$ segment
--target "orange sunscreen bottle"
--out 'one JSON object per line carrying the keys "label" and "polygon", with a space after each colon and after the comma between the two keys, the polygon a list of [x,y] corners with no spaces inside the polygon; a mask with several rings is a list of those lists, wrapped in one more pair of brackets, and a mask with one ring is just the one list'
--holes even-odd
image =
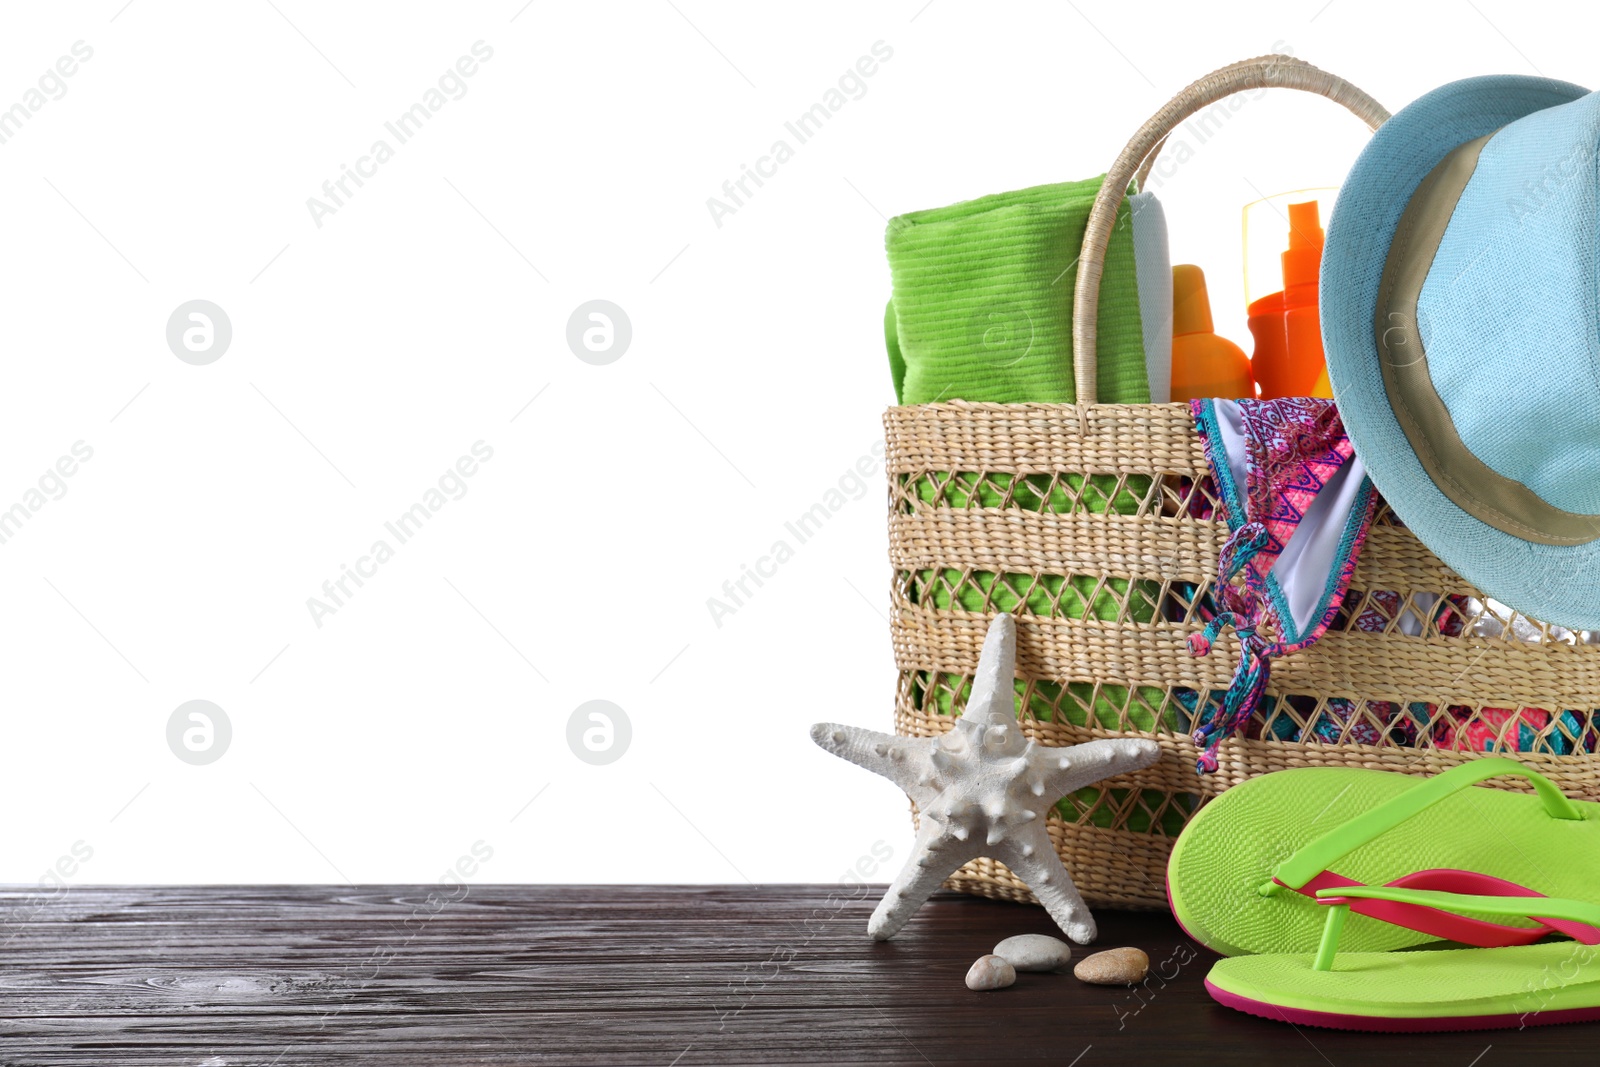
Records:
{"label": "orange sunscreen bottle", "polygon": [[1317,299],[1319,269],[1324,237],[1316,201],[1289,205],[1289,248],[1281,255],[1284,289],[1253,302],[1248,308],[1249,328],[1256,342],[1251,369],[1264,399],[1315,395],[1324,367]]}
{"label": "orange sunscreen bottle", "polygon": [[1255,391],[1248,357],[1239,346],[1215,334],[1204,274],[1197,265],[1181,264],[1173,267],[1174,306],[1171,399],[1177,401],[1205,398],[1237,399],[1254,397]]}

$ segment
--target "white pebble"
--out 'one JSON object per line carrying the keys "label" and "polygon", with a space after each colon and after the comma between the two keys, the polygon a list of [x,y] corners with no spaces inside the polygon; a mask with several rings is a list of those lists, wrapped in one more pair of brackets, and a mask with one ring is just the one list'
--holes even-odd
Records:
{"label": "white pebble", "polygon": [[1016,971],[1045,973],[1064,971],[1072,958],[1071,946],[1059,939],[1045,934],[1023,934],[1006,938],[994,947],[993,952],[1011,964]]}
{"label": "white pebble", "polygon": [[984,991],[1006,988],[1014,984],[1016,980],[1016,970],[1007,960],[1000,956],[991,954],[979,958],[968,971],[965,982],[969,990]]}

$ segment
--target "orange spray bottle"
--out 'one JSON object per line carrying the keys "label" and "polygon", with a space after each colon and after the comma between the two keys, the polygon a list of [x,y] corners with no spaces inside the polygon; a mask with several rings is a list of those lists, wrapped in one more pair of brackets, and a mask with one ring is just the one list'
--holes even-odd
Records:
{"label": "orange spray bottle", "polygon": [[1239,399],[1256,396],[1248,358],[1239,346],[1215,334],[1204,275],[1198,265],[1180,264],[1173,267],[1174,306],[1171,401],[1182,401],[1203,398]]}
{"label": "orange spray bottle", "polygon": [[1251,369],[1264,399],[1316,395],[1325,367],[1317,302],[1319,269],[1324,237],[1316,201],[1289,205],[1289,248],[1281,255],[1284,289],[1249,304],[1247,324],[1256,342]]}

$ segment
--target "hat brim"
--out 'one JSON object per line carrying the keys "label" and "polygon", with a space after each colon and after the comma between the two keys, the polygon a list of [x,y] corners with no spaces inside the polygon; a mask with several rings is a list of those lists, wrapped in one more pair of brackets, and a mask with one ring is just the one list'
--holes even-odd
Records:
{"label": "hat brim", "polygon": [[1564,82],[1524,76],[1489,76],[1459,81],[1427,93],[1383,124],[1357,160],[1342,187],[1327,227],[1320,279],[1319,305],[1326,360],[1336,401],[1348,433],[1373,482],[1395,513],[1431,551],[1485,594],[1534,619],[1576,629],[1600,629],[1600,540],[1577,546],[1538,545],[1497,530],[1462,510],[1440,491],[1421,464],[1393,412],[1383,382],[1374,323],[1380,278],[1402,213],[1421,180],[1453,149],[1525,116],[1587,96],[1589,90]]}

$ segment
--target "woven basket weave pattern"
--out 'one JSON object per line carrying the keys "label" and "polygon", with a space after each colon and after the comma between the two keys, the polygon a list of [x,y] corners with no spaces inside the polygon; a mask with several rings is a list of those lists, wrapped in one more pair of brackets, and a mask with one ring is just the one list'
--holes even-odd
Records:
{"label": "woven basket weave pattern", "polygon": [[[1431,775],[1482,753],[1461,750],[1474,726],[1578,798],[1600,800],[1600,763],[1593,755],[1600,695],[1600,647],[1521,618],[1489,622],[1481,595],[1380,510],[1361,554],[1339,624],[1314,646],[1276,661],[1267,695],[1275,697],[1243,737],[1223,742],[1216,774],[1197,776],[1190,715],[1178,693],[1226,690],[1238,650],[1227,633],[1209,657],[1191,657],[1185,640],[1204,626],[1194,608],[1214,579],[1226,526],[1195,505],[1213,503],[1201,444],[1186,405],[1002,405],[953,403],[889,409],[886,420],[893,596],[892,637],[897,664],[896,727],[901,734],[932,737],[950,729],[963,704],[990,619],[1003,610],[1018,615],[1018,707],[1025,731],[1042,744],[1066,745],[1106,736],[1148,736],[1160,743],[1163,758],[1153,767],[1062,799],[1048,828],[1085,898],[1094,906],[1165,907],[1165,862],[1176,834],[1204,801],[1248,777],[1283,768],[1342,764]],[[949,881],[952,888],[1004,899],[1033,900],[1026,887],[999,863],[979,859]],[[1551,712],[1536,729],[1514,713],[1529,707]],[[1319,724],[1339,742],[1271,739],[1309,736]],[[1348,625],[1362,615],[1386,620],[1378,630]]]}

